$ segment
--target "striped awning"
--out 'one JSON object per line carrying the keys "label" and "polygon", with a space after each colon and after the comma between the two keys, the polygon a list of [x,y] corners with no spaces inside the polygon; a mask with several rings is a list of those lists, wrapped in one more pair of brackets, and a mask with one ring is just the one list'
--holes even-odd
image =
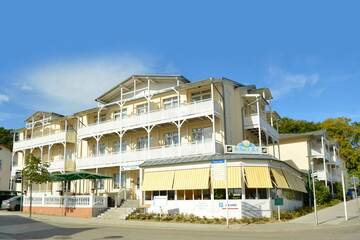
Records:
{"label": "striped awning", "polygon": [[290,189],[301,192],[307,193],[307,192],[304,181],[303,180],[300,176],[297,176],[293,174],[286,170],[283,170],[284,174]]}
{"label": "striped awning", "polygon": [[151,191],[160,190],[158,191],[165,190],[172,190],[173,186],[174,176],[174,171],[163,171],[161,172],[145,172],[142,184],[142,190],[145,191]]}
{"label": "striped awning", "polygon": [[244,167],[245,172],[246,182],[248,188],[272,188],[272,182],[271,180],[269,167],[261,166],[246,166],[248,167]]}
{"label": "striped awning", "polygon": [[[233,167],[228,167],[227,171],[228,187],[229,188],[241,188],[241,168],[240,166],[237,166]],[[212,180],[212,187],[215,188],[226,188],[226,182],[223,180]]]}
{"label": "striped awning", "polygon": [[275,183],[278,189],[279,188],[284,189],[288,189],[289,187],[288,183],[287,183],[286,179],[282,170],[277,168],[271,168],[271,172],[274,178]]}
{"label": "striped awning", "polygon": [[209,187],[209,179],[210,169],[208,168],[199,168],[197,169],[192,169],[176,170],[175,172],[173,188],[175,190],[182,190],[201,189],[208,189]]}

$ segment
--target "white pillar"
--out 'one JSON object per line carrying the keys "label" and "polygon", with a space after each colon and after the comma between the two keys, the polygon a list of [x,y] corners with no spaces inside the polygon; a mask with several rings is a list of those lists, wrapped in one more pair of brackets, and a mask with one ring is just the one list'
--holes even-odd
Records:
{"label": "white pillar", "polygon": [[257,110],[258,124],[258,135],[259,147],[262,147],[261,132],[261,124],[260,109],[260,97],[257,97],[256,106],[257,106]]}
{"label": "white pillar", "polygon": [[322,146],[323,162],[323,166],[325,178],[325,186],[328,186],[327,179],[327,170],[326,165],[325,152],[325,148],[324,137],[322,136],[321,138]]}
{"label": "white pillar", "polygon": [[215,154],[216,152],[216,130],[215,126],[216,128],[215,121],[215,110],[214,103],[215,105],[214,90],[214,85],[212,81],[211,83],[211,89],[212,105],[212,117],[211,122],[212,120],[212,125],[213,131],[212,136],[213,148]]}

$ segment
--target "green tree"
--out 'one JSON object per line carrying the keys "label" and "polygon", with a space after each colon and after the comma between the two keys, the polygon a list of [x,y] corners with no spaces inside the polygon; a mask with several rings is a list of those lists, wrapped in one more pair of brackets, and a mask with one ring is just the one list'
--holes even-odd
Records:
{"label": "green tree", "polygon": [[0,127],[0,144],[2,144],[9,148],[11,151],[12,149],[13,139],[12,130],[3,128],[4,127]]}
{"label": "green tree", "polygon": [[315,183],[316,197],[317,203],[318,205],[322,205],[327,203],[331,201],[331,194],[329,188],[324,185],[324,184],[319,181],[316,181]]}
{"label": "green tree", "polygon": [[338,141],[339,147],[340,157],[346,161],[346,167],[351,175],[355,175],[360,176],[360,124],[357,122],[352,122],[350,118],[340,117],[342,118],[331,118],[326,120],[321,123],[321,128],[326,129],[330,138]]}
{"label": "green tree", "polygon": [[320,123],[313,122],[309,121],[301,120],[297,120],[286,117],[283,117],[279,122],[279,133],[302,133],[320,130],[322,128],[321,127]]}
{"label": "green tree", "polygon": [[22,171],[23,181],[28,181],[30,189],[30,201],[29,216],[31,219],[32,209],[32,192],[33,184],[39,184],[44,183],[50,180],[50,175],[48,171],[49,164],[44,162],[41,162],[41,159],[36,157],[32,155],[29,155],[26,160],[26,165],[24,169]]}

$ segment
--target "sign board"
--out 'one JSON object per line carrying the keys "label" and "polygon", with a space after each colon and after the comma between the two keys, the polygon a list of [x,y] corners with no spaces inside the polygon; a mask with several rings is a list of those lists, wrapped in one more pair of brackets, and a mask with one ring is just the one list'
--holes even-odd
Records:
{"label": "sign board", "polygon": [[165,207],[167,204],[167,196],[154,196],[153,201],[153,206],[158,207]]}
{"label": "sign board", "polygon": [[226,173],[225,160],[214,160],[212,161],[211,162],[211,178],[214,180],[225,180]]}
{"label": "sign board", "polygon": [[353,183],[359,183],[359,178],[358,177],[352,176],[351,179]]}
{"label": "sign board", "polygon": [[283,198],[276,198],[275,201],[275,206],[280,206],[284,205],[284,203]]}
{"label": "sign board", "polygon": [[266,154],[267,152],[267,148],[265,148],[259,147],[250,142],[246,140],[245,140],[240,143],[236,145],[226,145],[225,148],[225,153],[236,154]]}

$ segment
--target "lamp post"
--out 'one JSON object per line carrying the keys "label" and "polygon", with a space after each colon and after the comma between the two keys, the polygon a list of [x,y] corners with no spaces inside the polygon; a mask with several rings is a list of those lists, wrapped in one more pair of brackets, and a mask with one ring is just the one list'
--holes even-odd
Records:
{"label": "lamp post", "polygon": [[346,198],[345,187],[345,183],[343,169],[341,169],[341,174],[342,186],[343,194],[344,208],[345,216],[345,220],[348,221],[347,206]]}
{"label": "lamp post", "polygon": [[313,195],[314,212],[315,225],[318,225],[318,218],[317,211],[316,194],[315,184],[314,173],[314,163],[312,159],[311,164],[312,181]]}

